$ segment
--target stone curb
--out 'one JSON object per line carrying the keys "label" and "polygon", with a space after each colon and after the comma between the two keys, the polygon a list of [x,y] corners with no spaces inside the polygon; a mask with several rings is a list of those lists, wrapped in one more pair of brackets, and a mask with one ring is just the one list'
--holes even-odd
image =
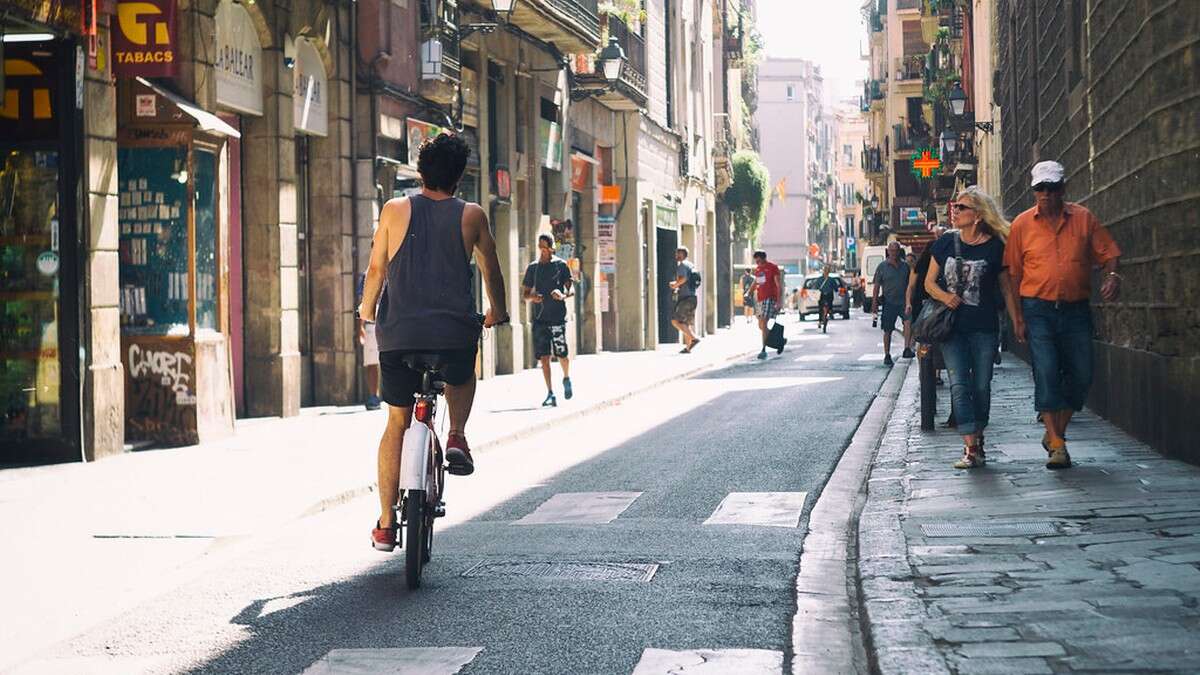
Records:
{"label": "stone curb", "polygon": [[[652,381],[639,387],[600,401],[555,418],[554,423],[575,421],[612,407],[634,397],[670,383],[691,378],[703,373],[723,367],[758,352],[760,347],[734,354],[680,373]],[[348,503],[359,497],[376,492],[375,480],[359,485],[320,499],[308,506],[295,516],[296,519],[305,518]],[[532,436],[544,430],[541,426],[529,426],[481,443],[472,448],[473,453],[484,451]]]}
{"label": "stone curb", "polygon": [[807,533],[804,540],[796,584],[797,611],[792,624],[792,673],[867,673],[869,665],[860,625],[857,580],[854,570],[859,516],[865,502],[865,487],[873,459],[890,417],[899,391],[911,364],[911,360],[900,360],[885,379],[810,513]]}
{"label": "stone curb", "polygon": [[[908,448],[907,444],[908,430],[918,419],[889,419],[887,436],[879,446],[867,483],[863,508],[858,523],[858,555],[857,576],[861,613],[861,627],[872,672],[884,674],[917,672],[934,674],[951,673],[944,658],[922,626],[930,619],[925,604],[918,595],[907,553],[907,541],[898,515],[905,500],[903,479]],[[919,387],[919,370],[912,369],[893,402],[915,398]]]}

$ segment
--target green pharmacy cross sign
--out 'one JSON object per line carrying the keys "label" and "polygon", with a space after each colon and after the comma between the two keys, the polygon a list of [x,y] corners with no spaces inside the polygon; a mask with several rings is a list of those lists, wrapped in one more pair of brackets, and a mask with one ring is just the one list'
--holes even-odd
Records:
{"label": "green pharmacy cross sign", "polygon": [[934,172],[941,168],[942,164],[938,152],[930,149],[923,149],[918,151],[911,156],[911,170],[915,177],[929,179]]}

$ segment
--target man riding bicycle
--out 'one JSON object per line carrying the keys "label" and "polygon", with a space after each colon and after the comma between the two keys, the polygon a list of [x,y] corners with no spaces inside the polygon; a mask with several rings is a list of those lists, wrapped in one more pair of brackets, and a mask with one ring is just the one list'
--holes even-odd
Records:
{"label": "man riding bicycle", "polygon": [[[443,359],[450,424],[445,453],[449,473],[467,476],[475,470],[464,431],[474,398],[476,353],[482,329],[508,322],[504,282],[487,216],[483,208],[454,197],[469,156],[469,147],[461,137],[443,133],[422,143],[417,164],[423,186],[420,194],[386,202],[373,241],[359,314],[364,321],[375,321],[380,362],[382,399],[388,404],[388,420],[378,451],[378,474],[381,514],[372,533],[372,544],[377,550],[390,551],[397,545],[397,507],[403,436],[410,423],[415,394],[421,386],[421,373],[405,363],[407,354],[437,354]],[[472,253],[481,271],[490,307],[482,322],[475,313],[470,262]]]}
{"label": "man riding bicycle", "polygon": [[834,296],[838,290],[839,284],[830,276],[830,271],[829,267],[825,267],[822,272],[822,276],[816,287],[819,294],[819,321],[823,324],[827,323],[829,317],[832,313]]}

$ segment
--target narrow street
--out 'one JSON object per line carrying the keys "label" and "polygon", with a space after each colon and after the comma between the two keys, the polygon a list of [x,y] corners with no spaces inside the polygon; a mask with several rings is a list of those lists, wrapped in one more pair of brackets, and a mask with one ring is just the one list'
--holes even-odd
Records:
{"label": "narrow street", "polygon": [[[544,432],[479,454],[475,476],[451,479],[447,499],[449,512],[436,531],[432,563],[418,592],[404,589],[402,553],[384,554],[369,549],[366,536],[377,509],[374,494],[276,529],[222,564],[204,567],[189,580],[99,628],[45,651],[14,672],[168,671],[294,673],[334,666],[337,672],[377,672],[435,657],[468,662],[462,673],[634,672],[647,650],[764,650],[715,654],[729,661],[723,672],[780,672],[795,608],[795,580],[808,512],[886,374],[868,316],[855,312],[851,321],[834,321],[827,336],[817,333],[815,322],[793,324],[789,350],[763,363],[750,359],[645,393],[601,412],[548,427]],[[776,493],[758,507],[735,508],[739,493]],[[587,493],[612,493],[586,511]],[[412,672],[454,673],[454,666],[430,667]]]}

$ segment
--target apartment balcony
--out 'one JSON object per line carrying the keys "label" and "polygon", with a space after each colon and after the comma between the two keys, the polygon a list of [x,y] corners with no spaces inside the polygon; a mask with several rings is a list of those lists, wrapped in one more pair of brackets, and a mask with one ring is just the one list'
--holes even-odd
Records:
{"label": "apartment balcony", "polygon": [[861,162],[862,168],[868,179],[878,179],[883,177],[886,172],[886,166],[881,148],[878,146],[872,146],[864,145],[861,155]]}
{"label": "apartment balcony", "polygon": [[598,0],[522,0],[516,3],[510,18],[511,23],[539,39],[552,43],[563,53],[592,53],[601,46],[601,28],[598,10]]}
{"label": "apartment balcony", "polygon": [[894,76],[897,81],[924,80],[926,67],[926,55],[912,55],[895,59]]}
{"label": "apartment balcony", "polygon": [[923,10],[924,0],[896,0],[896,9],[898,14],[914,12],[918,15],[922,13]]}
{"label": "apartment balcony", "polygon": [[[620,78],[610,90],[597,95],[596,99],[610,109],[630,111],[642,109],[647,105],[646,46],[641,35],[633,31],[618,17],[612,16],[608,18],[607,36],[616,38],[624,53],[626,60],[622,69]],[[606,88],[609,84],[596,69],[595,58],[574,59],[573,66],[577,87],[583,89],[593,88],[597,89]]]}

